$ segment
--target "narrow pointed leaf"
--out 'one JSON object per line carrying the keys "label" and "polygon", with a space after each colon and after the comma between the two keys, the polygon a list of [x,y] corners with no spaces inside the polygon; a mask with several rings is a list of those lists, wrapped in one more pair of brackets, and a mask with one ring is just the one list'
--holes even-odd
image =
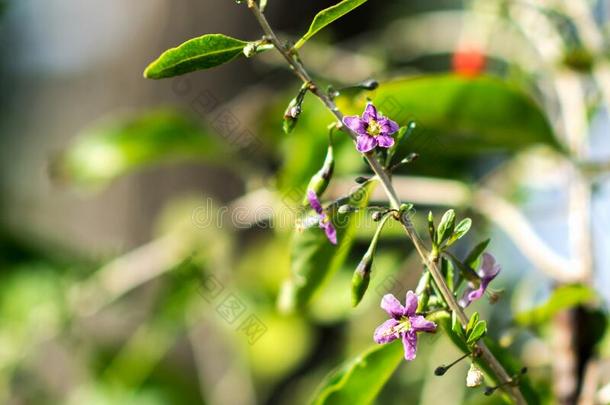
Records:
{"label": "narrow pointed leaf", "polygon": [[481,339],[487,332],[487,326],[486,321],[477,321],[476,323],[468,333],[467,344],[470,346],[474,345],[477,341]]}
{"label": "narrow pointed leaf", "polygon": [[318,32],[325,27],[354,9],[366,2],[368,0],[343,0],[343,1],[320,12],[316,15],[307,33],[296,43],[295,48],[298,49],[304,45],[306,41],[313,37]]}
{"label": "narrow pointed leaf", "polygon": [[321,384],[311,402],[312,405],[330,404],[335,405],[363,405],[372,403],[403,359],[403,346],[397,341],[392,343],[374,347],[346,363],[337,370],[330,373]]}
{"label": "narrow pointed leaf", "polygon": [[453,233],[447,242],[447,246],[451,245],[464,236],[471,228],[472,222],[470,218],[465,218],[456,225]]}
{"label": "narrow pointed leaf", "polygon": [[175,48],[169,49],[147,67],[144,73],[145,77],[151,79],[161,79],[180,75],[194,71],[208,69],[226,63],[243,54],[243,49],[249,43],[244,41],[220,34],[207,34],[200,37],[192,39],[182,44]]}

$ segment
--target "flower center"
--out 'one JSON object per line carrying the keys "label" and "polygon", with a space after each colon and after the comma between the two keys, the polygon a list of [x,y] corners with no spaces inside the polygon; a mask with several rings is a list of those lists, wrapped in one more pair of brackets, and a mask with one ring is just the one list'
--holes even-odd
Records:
{"label": "flower center", "polygon": [[389,328],[385,334],[385,336],[388,336],[400,334],[401,332],[405,332],[411,329],[411,324],[408,318],[409,317],[402,317],[399,322],[401,322],[400,323],[391,328]]}
{"label": "flower center", "polygon": [[380,124],[375,120],[371,119],[369,122],[366,130],[369,135],[374,137],[378,136],[381,132],[382,129]]}

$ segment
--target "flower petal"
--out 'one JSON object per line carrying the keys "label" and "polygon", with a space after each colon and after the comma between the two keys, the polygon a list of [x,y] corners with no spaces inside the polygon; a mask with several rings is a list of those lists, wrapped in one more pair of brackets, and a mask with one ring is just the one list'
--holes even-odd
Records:
{"label": "flower petal", "polygon": [[378,122],[381,127],[381,132],[386,135],[390,135],[398,131],[399,129],[399,125],[394,121],[386,117],[378,118]]}
{"label": "flower petal", "polygon": [[362,153],[365,153],[370,151],[374,149],[377,145],[377,141],[375,137],[373,137],[366,135],[359,135],[357,138],[357,150]]}
{"label": "flower petal", "polygon": [[366,134],[366,123],[358,116],[344,116],[342,122],[343,120],[344,126],[345,125],[353,131],[360,135],[362,135]]}
{"label": "flower petal", "polygon": [[382,297],[381,303],[381,308],[385,310],[392,318],[398,319],[405,315],[405,308],[401,304],[397,298],[392,294],[387,294]]}
{"label": "flower petal", "polygon": [[483,255],[481,269],[480,267],[479,275],[483,280],[487,280],[491,281],[497,276],[501,269],[499,265],[497,265],[494,257],[491,254],[485,253]]}
{"label": "flower petal", "polygon": [[379,119],[378,118],[378,113],[376,108],[372,103],[368,103],[362,115],[362,120],[367,123],[372,119],[375,120]]}
{"label": "flower petal", "polygon": [[388,343],[398,338],[398,334],[393,329],[400,323],[394,319],[389,319],[377,327],[374,333],[374,341],[379,344]]}
{"label": "flower petal", "polygon": [[377,138],[378,146],[384,148],[389,148],[393,146],[394,144],[394,138],[388,135],[378,135]]}
{"label": "flower petal", "polygon": [[334,245],[338,244],[337,243],[337,235],[336,230],[332,223],[331,224],[330,220],[325,220],[327,221],[322,221],[320,222],[320,226],[324,229],[326,236],[330,242]]}
{"label": "flower petal", "polygon": [[402,335],[402,340],[404,348],[405,355],[405,359],[409,361],[414,360],[416,356],[417,344],[417,336],[415,331],[410,330]]}
{"label": "flower petal", "polygon": [[436,331],[437,325],[433,322],[426,319],[422,315],[417,315],[409,318],[412,330],[415,331],[432,332]]}
{"label": "flower petal", "polygon": [[323,211],[322,206],[316,194],[313,190],[308,190],[307,193],[307,197],[309,202],[311,206],[318,214],[322,214]]}
{"label": "flower petal", "polygon": [[405,310],[405,311],[404,315],[409,316],[414,316],[416,312],[418,305],[418,298],[416,294],[412,291],[408,291],[406,295]]}
{"label": "flower petal", "polygon": [[467,296],[467,297],[470,303],[471,302],[479,299],[483,296],[485,289],[487,285],[485,285],[481,283],[480,287],[469,292]]}
{"label": "flower petal", "polygon": [[467,286],[461,298],[459,299],[458,304],[463,308],[465,308],[470,305],[471,301],[469,298],[469,294],[475,289],[473,287]]}

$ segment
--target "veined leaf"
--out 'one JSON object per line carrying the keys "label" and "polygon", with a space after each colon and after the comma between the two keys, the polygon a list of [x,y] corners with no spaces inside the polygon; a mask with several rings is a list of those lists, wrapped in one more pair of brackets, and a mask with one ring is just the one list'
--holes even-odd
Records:
{"label": "veined leaf", "polygon": [[54,168],[59,179],[89,186],[94,185],[98,186],[144,166],[165,162],[174,161],[194,160],[210,162],[220,162],[222,156],[226,156],[227,150],[220,140],[208,134],[194,121],[176,112],[168,110],[161,110],[133,117],[119,118],[101,123],[83,131],[62,155]]}
{"label": "veined leaf", "polygon": [[207,34],[200,37],[192,39],[174,48],[167,50],[156,60],[149,65],[144,72],[144,77],[152,79],[161,79],[180,75],[194,71],[208,69],[228,62],[240,55],[248,42],[237,39],[220,34]]}
{"label": "veined leaf", "polygon": [[318,389],[311,403],[315,405],[331,404],[336,405],[363,405],[372,403],[380,391],[399,365],[403,358],[403,348],[400,340],[392,343],[374,347],[368,350],[361,355],[351,360],[327,376]]}
{"label": "veined leaf", "polygon": [[516,314],[515,317],[516,322],[524,326],[532,326],[541,325],[550,320],[553,316],[559,312],[570,308],[594,300],[596,295],[595,291],[588,287],[583,285],[567,285],[555,289],[551,295],[545,303],[533,309]]}
{"label": "veined leaf", "polygon": [[345,204],[360,208],[365,207],[376,181],[370,181],[346,198],[328,207],[328,212],[337,231],[338,246],[332,245],[325,236],[324,231],[315,224],[302,230],[298,229],[294,231],[292,249],[291,265],[293,274],[291,279],[285,285],[281,295],[280,305],[285,311],[303,307],[323,284],[343,263],[353,243],[357,215],[362,215],[362,212],[352,212],[342,213],[338,212],[338,207]]}
{"label": "veined leaf", "polygon": [[368,0],[343,0],[343,1],[320,12],[316,15],[306,34],[295,44],[295,48],[298,49],[304,45],[306,41],[313,37],[318,32],[325,27],[349,12],[366,2]]}
{"label": "veined leaf", "polygon": [[374,99],[376,106],[386,115],[403,125],[412,120],[417,123],[418,129],[407,141],[400,143],[397,153],[418,152],[424,160],[429,155],[470,155],[498,151],[516,151],[535,144],[546,144],[561,151],[562,147],[554,136],[548,121],[543,112],[527,95],[506,81],[489,76],[470,78],[453,75],[433,75],[399,80],[381,85]]}

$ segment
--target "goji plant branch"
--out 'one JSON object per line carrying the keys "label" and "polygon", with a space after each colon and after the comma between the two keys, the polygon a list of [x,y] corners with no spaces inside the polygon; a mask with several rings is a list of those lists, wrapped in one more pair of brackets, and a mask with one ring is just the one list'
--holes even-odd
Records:
{"label": "goji plant branch", "polygon": [[[254,0],[248,0],[248,6],[259,23],[268,39],[287,62],[297,77],[308,85],[310,91],[319,98],[337,119],[341,129],[355,140],[356,134],[342,124],[343,115],[332,99],[319,88],[312,79],[296,55],[294,50],[286,47],[278,38]],[[458,303],[447,285],[437,264],[419,236],[408,215],[403,215],[400,220],[408,236],[411,240],[416,250],[432,276],[450,310],[455,313],[460,322],[464,327],[468,322],[468,318]],[[481,359],[487,363],[503,386],[517,404],[527,404],[518,387],[512,384],[512,379],[501,364],[483,342],[479,341],[477,345],[480,350]],[[391,208],[399,210],[401,203],[393,186],[389,175],[376,158],[370,152],[363,155],[373,171],[380,181],[387,195]]]}

